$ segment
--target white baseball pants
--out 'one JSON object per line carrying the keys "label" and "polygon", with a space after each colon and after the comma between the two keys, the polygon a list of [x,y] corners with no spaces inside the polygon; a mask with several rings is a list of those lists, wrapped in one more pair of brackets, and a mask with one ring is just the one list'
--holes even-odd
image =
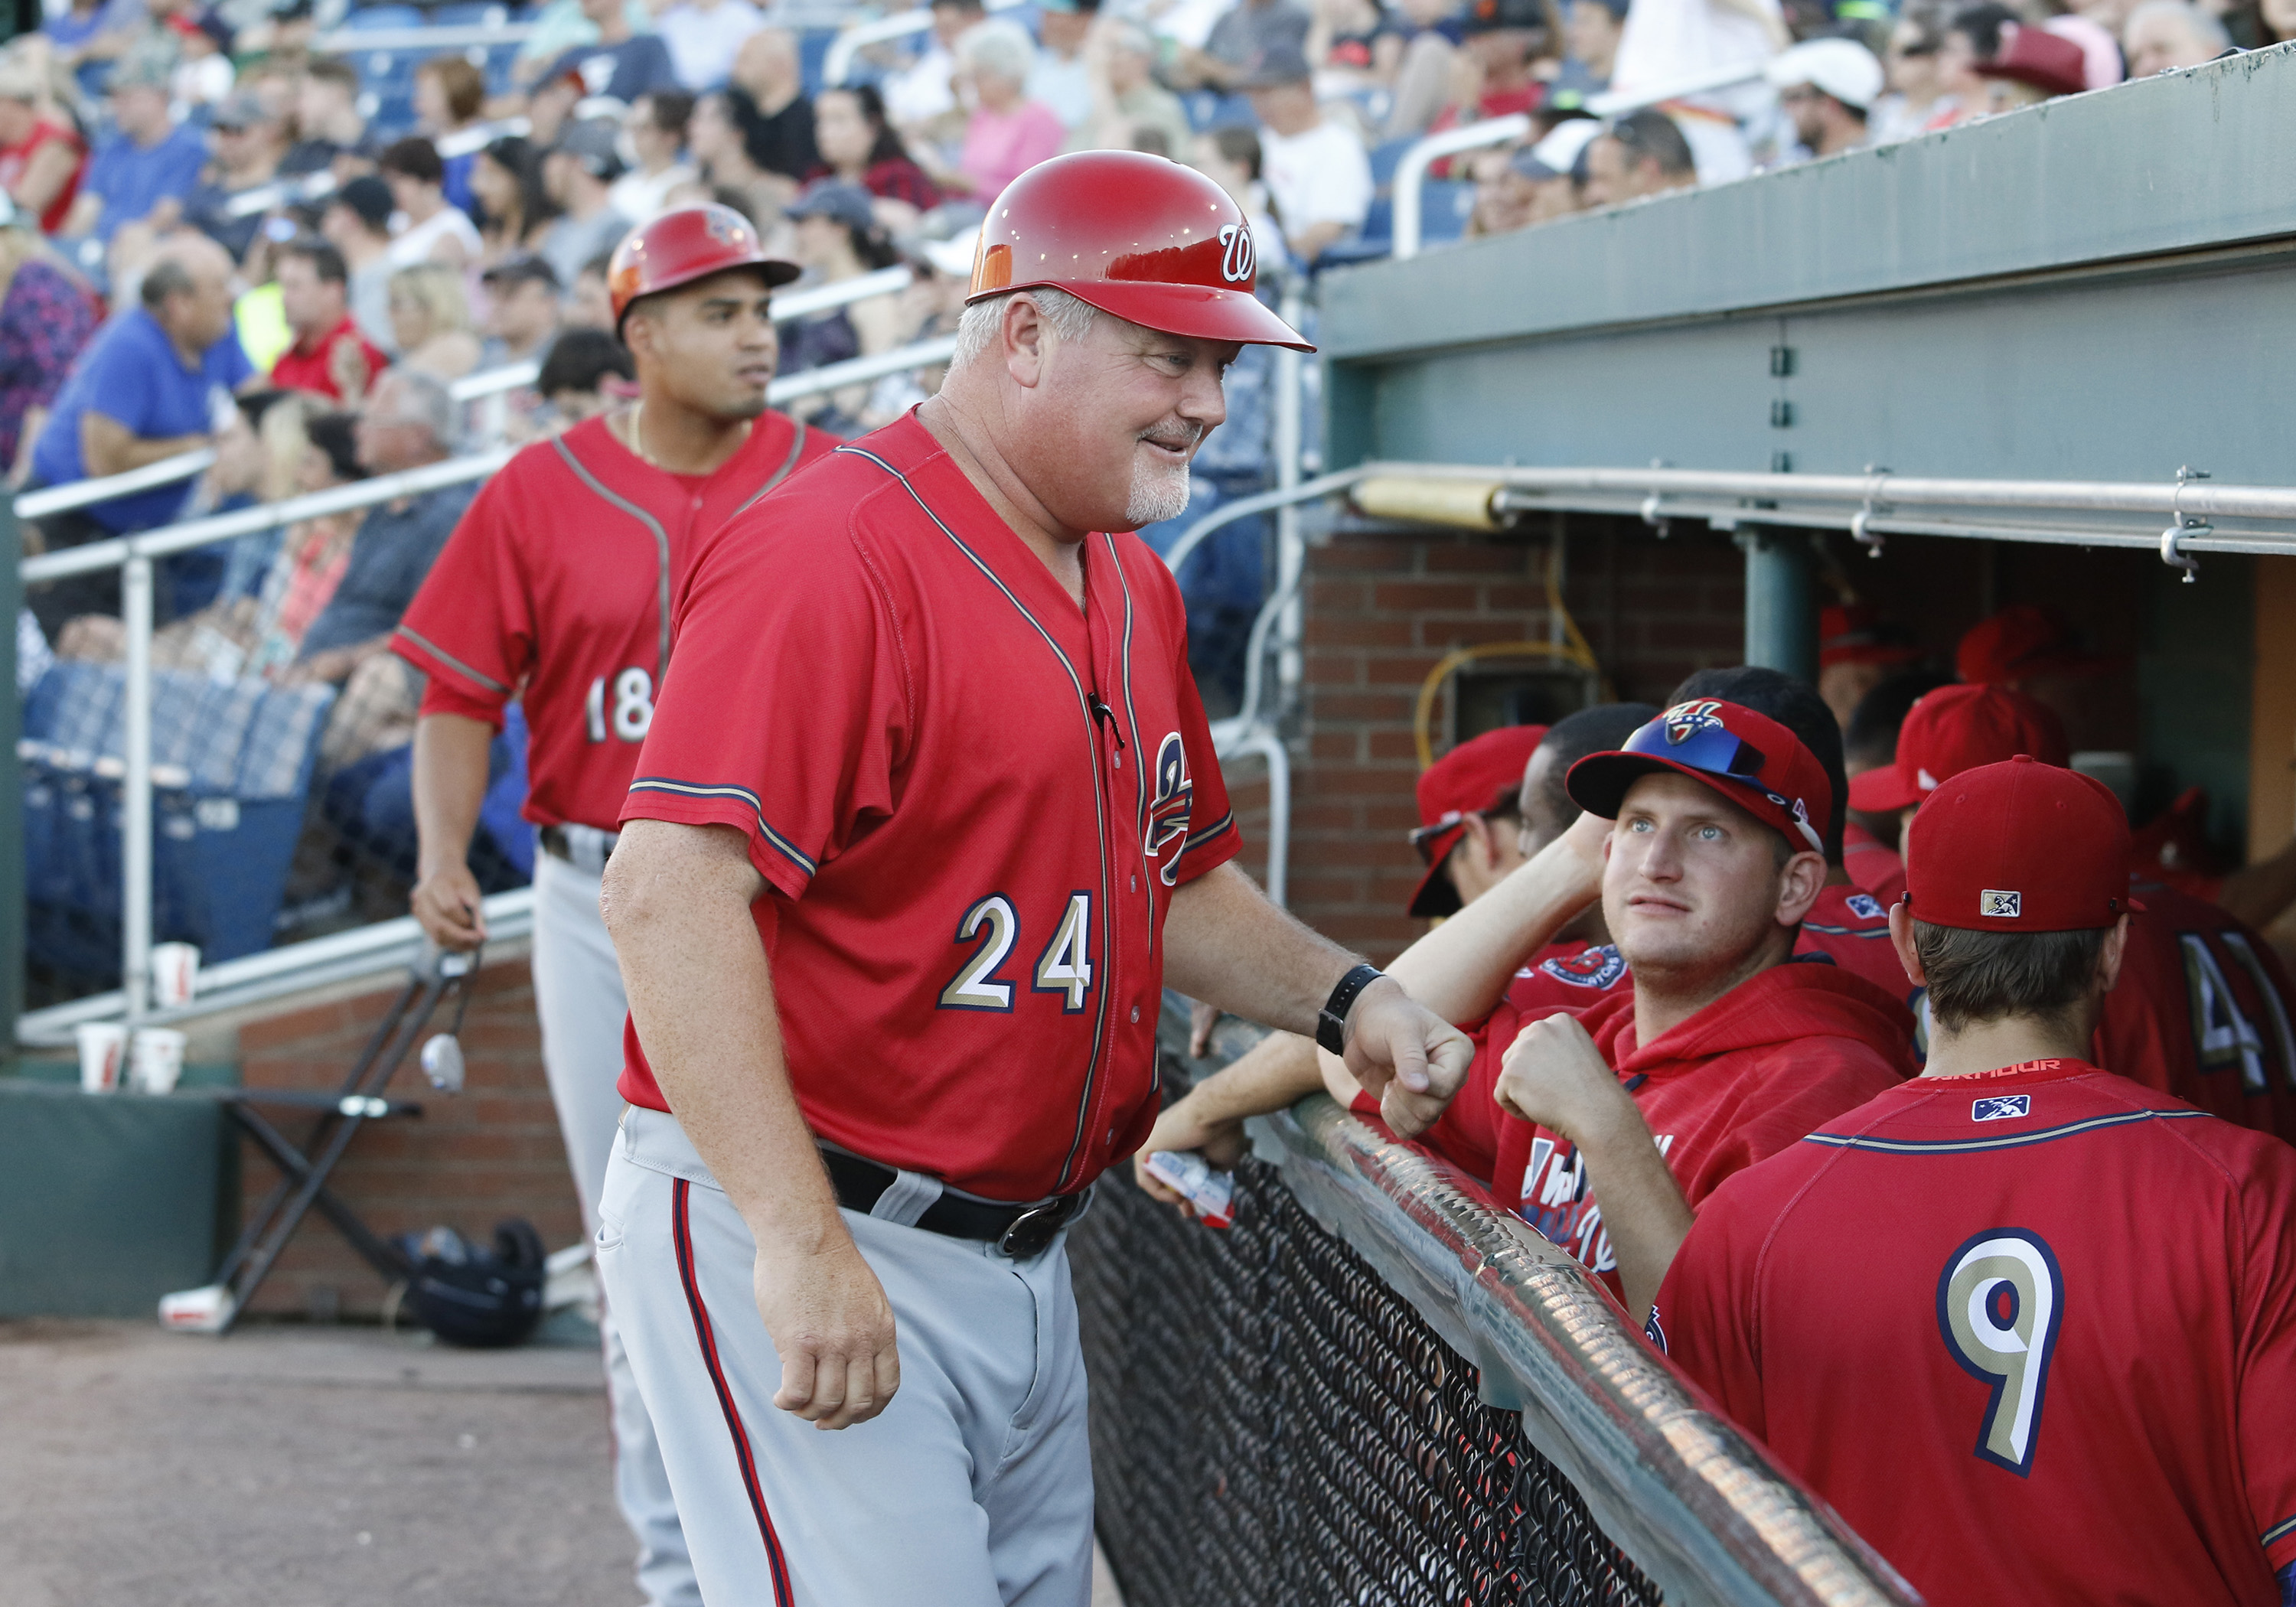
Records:
{"label": "white baseball pants", "polygon": [[711,1607],[1086,1607],[1091,1590],[1092,1499],[1085,1373],[1063,1238],[1038,1257],[1016,1262],[981,1242],[955,1239],[848,1210],[842,1214],[895,1310],[901,1368],[899,1393],[876,1419],[824,1432],[771,1405],[781,1367],[754,1301],[755,1241],[670,1115],[630,1108],[609,1166],[598,1238],[598,1263],[655,1424],[703,1596]]}
{"label": "white baseball pants", "polygon": [[[536,902],[531,963],[545,1066],[585,1222],[594,1241],[599,1201],[623,1103],[615,1085],[622,1067],[622,1029],[627,1005],[617,960],[599,910],[603,834],[569,828],[578,851],[588,848],[597,862],[578,866],[537,852],[533,884]],[[615,1448],[614,1477],[618,1504],[639,1544],[636,1579],[650,1607],[701,1607],[700,1595],[656,1438],[609,1302],[600,1316]]]}

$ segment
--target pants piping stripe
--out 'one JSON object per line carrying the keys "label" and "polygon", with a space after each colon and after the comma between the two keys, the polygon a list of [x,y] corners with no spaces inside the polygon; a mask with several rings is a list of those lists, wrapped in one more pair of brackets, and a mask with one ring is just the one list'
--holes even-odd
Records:
{"label": "pants piping stripe", "polygon": [[680,1278],[694,1324],[700,1349],[729,1431],[750,1505],[756,1516],[773,1581],[775,1607],[794,1607],[794,1595],[783,1552],[763,1497],[748,1433],[721,1365],[711,1325],[695,1272],[690,1229],[689,1180],[673,1178],[673,1237]]}

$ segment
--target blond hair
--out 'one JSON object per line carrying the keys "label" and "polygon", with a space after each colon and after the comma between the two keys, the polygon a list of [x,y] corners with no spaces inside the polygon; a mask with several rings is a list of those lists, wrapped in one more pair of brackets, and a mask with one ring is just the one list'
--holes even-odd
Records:
{"label": "blond hair", "polygon": [[424,262],[400,268],[391,275],[387,285],[392,299],[402,299],[423,308],[430,320],[430,337],[471,330],[472,323],[460,271],[439,263]]}

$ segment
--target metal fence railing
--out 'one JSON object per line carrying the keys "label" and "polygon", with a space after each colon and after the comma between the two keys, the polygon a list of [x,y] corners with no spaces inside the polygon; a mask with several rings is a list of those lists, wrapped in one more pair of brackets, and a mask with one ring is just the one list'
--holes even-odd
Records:
{"label": "metal fence railing", "polygon": [[[88,1019],[155,1020],[148,984],[157,909],[203,899],[193,848],[210,829],[226,834],[262,807],[302,810],[298,757],[316,752],[327,711],[324,696],[285,697],[259,677],[223,678],[155,665],[155,594],[160,564],[228,541],[487,479],[510,458],[500,447],[309,495],[41,554],[21,565],[27,586],[115,570],[121,575],[120,663],[117,668],[62,660],[32,695],[35,711],[72,701],[68,742],[28,737],[22,750],[41,773],[42,819],[53,824],[48,857],[85,863],[69,898],[112,901],[95,914],[114,960],[104,967],[120,984],[27,1013],[18,1023],[20,1041],[54,1044]],[[356,930],[204,964],[196,981],[201,1011],[283,995],[329,978],[388,967],[415,938],[410,922],[383,920]],[[775,406],[947,361],[955,340],[943,337],[775,380],[767,393]],[[19,500],[19,514],[118,495],[119,484],[65,487]],[[289,744],[275,756],[220,762],[200,743],[210,736],[255,749],[263,742]],[[525,917],[524,892],[505,890],[495,909],[512,927]],[[260,803],[243,789],[250,764],[267,777]],[[155,881],[155,853],[162,850],[170,872],[163,885]],[[155,729],[155,712],[165,707],[166,729]]]}
{"label": "metal fence railing", "polygon": [[[1394,1141],[1316,1094],[1290,1111],[1254,1122],[1255,1153],[1237,1169],[1235,1224],[1223,1232],[1186,1221],[1113,1174],[1069,1240],[1092,1391],[1097,1529],[1130,1607],[1189,1607],[1202,1602],[1519,1607],[1554,1603],[1714,1603],[1878,1607],[1915,1599],[1891,1570],[1754,1442],[1709,1407],[1643,1340],[1594,1275],[1447,1163]],[[1179,1067],[1185,1014],[1168,1005],[1161,1037],[1166,1068]]]}

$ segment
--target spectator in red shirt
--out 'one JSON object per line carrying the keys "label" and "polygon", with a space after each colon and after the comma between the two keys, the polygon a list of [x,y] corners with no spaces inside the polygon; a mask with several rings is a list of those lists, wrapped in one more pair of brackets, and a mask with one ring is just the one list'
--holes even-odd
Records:
{"label": "spectator in red shirt", "polygon": [[1459,23],[1464,37],[1464,58],[1457,93],[1430,127],[1429,133],[1536,110],[1545,98],[1545,85],[1532,73],[1532,61],[1550,53],[1550,38],[1544,0],[1474,0]]}
{"label": "spectator in red shirt", "polygon": [[53,235],[61,228],[75,198],[86,164],[86,146],[69,126],[45,114],[46,92],[38,71],[27,61],[13,59],[0,62],[0,186],[20,210],[37,217],[42,232]]}
{"label": "spectator in red shirt", "polygon": [[354,406],[364,398],[372,381],[389,365],[390,358],[360,333],[348,310],[348,275],[343,257],[332,245],[318,240],[298,240],[283,248],[277,271],[285,317],[296,341],[275,363],[270,378],[275,387],[314,393]]}

